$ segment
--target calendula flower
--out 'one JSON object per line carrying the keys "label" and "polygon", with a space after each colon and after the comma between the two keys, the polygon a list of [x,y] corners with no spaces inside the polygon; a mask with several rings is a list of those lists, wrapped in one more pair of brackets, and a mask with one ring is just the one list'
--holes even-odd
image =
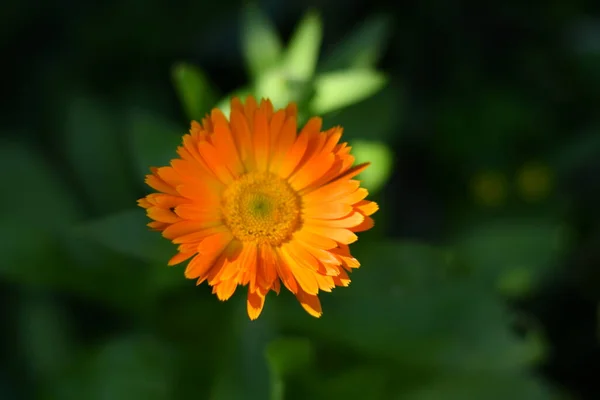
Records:
{"label": "calendula flower", "polygon": [[237,97],[232,100],[229,120],[219,109],[214,109],[200,124],[194,121],[178,150],[179,158],[172,160],[170,166],[151,168],[152,173],[146,176],[146,183],[159,192],[150,194],[138,201],[153,221],[147,224],[178,246],[178,253],[168,262],[171,266],[190,259],[184,275],[200,284],[206,280],[219,299],[224,301],[230,298],[238,285],[248,285],[247,310],[250,319],[256,319],[262,311],[267,293],[272,290],[279,293],[281,283],[296,296],[304,309],[312,316],[318,317],[323,313],[317,295],[320,290],[329,292],[336,286],[348,286],[350,280],[346,271],[359,267],[359,262],[351,256],[348,245],[358,239],[355,233],[372,228],[373,222],[370,216],[378,209],[376,203],[365,200],[368,193],[354,177],[366,168],[368,163],[352,167],[354,160],[347,143],[339,143],[343,128],[337,127],[321,132],[321,118],[311,118],[298,134],[296,105],[292,103],[284,109],[274,111],[270,100],[262,100],[259,106],[253,97],[248,97],[244,105]]}

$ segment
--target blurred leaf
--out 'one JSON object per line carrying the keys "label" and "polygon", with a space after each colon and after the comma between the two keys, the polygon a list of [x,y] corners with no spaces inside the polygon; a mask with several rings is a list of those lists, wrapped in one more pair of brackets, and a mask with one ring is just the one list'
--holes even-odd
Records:
{"label": "blurred leaf", "polygon": [[56,382],[54,389],[55,398],[65,399],[114,400],[146,399],[153,400],[171,399],[174,387],[174,379],[173,372],[175,368],[174,359],[170,349],[155,339],[147,337],[123,336],[106,343],[87,359],[73,368],[65,378]]}
{"label": "blurred leaf", "polygon": [[383,88],[387,84],[387,79],[384,74],[370,69],[355,69],[345,71],[324,73],[317,77],[315,83],[315,94],[311,101],[310,106],[311,111],[315,114],[325,114],[361,101],[373,95]]}
{"label": "blurred leaf", "polygon": [[349,34],[328,56],[324,57],[319,70],[324,71],[332,71],[349,68],[370,68],[374,67],[381,57],[387,44],[391,29],[391,18],[387,15],[379,15],[369,17],[357,28],[352,30]]}
{"label": "blurred leaf", "polygon": [[555,155],[554,165],[558,173],[563,178],[567,178],[575,171],[579,168],[598,159],[600,152],[600,127],[594,127],[589,130],[581,134],[570,137],[568,142],[559,146],[559,152]]}
{"label": "blurred leaf", "polygon": [[208,113],[216,100],[215,94],[208,79],[203,71],[199,67],[184,63],[178,63],[173,68],[173,78],[175,86],[187,115],[190,120],[194,120],[201,121],[204,116]]}
{"label": "blurred leaf", "polygon": [[123,127],[115,116],[115,111],[97,100],[82,96],[73,96],[68,106],[65,122],[65,150],[69,164],[80,184],[85,190],[89,200],[98,212],[110,212],[120,210],[130,201],[135,198],[133,187],[128,170],[128,163],[126,159],[126,149],[120,138]]}
{"label": "blurred leaf", "polygon": [[265,355],[268,363],[271,379],[271,400],[283,400],[285,391],[285,380],[289,377],[307,370],[312,364],[314,360],[314,350],[309,340],[302,338],[281,338],[273,341],[267,346]]}
{"label": "blurred leaf", "polygon": [[62,277],[62,268],[60,264],[63,259],[57,246],[64,229],[81,217],[81,209],[75,200],[74,195],[60,179],[58,174],[54,169],[38,152],[23,144],[7,142],[3,140],[0,143],[0,168],[4,171],[3,182],[6,188],[10,188],[0,199],[0,218],[2,222],[0,226],[0,252],[4,260],[0,265],[0,273],[2,277],[22,283],[48,284]]}
{"label": "blurred leaf", "polygon": [[141,177],[148,174],[150,167],[156,167],[168,165],[173,158],[177,157],[176,149],[182,142],[182,137],[185,132],[185,130],[170,122],[140,110],[136,110],[131,113],[130,118],[130,128],[128,129],[131,135],[131,153],[136,160],[136,164]]}
{"label": "blurred leaf", "polygon": [[293,375],[310,367],[314,360],[314,350],[310,340],[303,338],[281,338],[273,341],[266,347],[266,357],[272,373],[283,378]]}
{"label": "blurred leaf", "polygon": [[562,240],[562,226],[550,220],[538,219],[529,219],[509,220],[505,219],[497,222],[486,221],[470,228],[459,235],[456,240],[456,249],[460,257],[472,270],[474,274],[494,285],[498,284],[498,279],[505,284],[516,269],[521,270],[518,274],[522,277],[527,269],[533,278],[542,271],[556,263],[564,249],[564,244]]}
{"label": "blurred leaf", "polygon": [[369,167],[359,175],[359,179],[362,181],[362,185],[372,193],[379,191],[388,180],[391,174],[393,167],[393,156],[391,151],[386,144],[379,142],[359,140],[355,140],[350,143],[352,147],[352,154],[355,156],[357,164],[367,162],[372,163]]}
{"label": "blurred leaf", "polygon": [[389,369],[374,367],[366,365],[339,372],[334,378],[326,380],[319,386],[315,395],[315,399],[359,399],[380,400],[389,399],[386,388],[388,384],[391,373]]}
{"label": "blurred leaf", "polygon": [[114,214],[94,221],[88,222],[78,227],[78,231],[110,249],[120,253],[136,257],[143,260],[159,263],[166,263],[176,250],[174,246],[158,232],[151,231],[146,225],[149,221],[145,215],[144,210],[140,209],[134,209]]}
{"label": "blurred leaf", "polygon": [[522,373],[500,374],[488,374],[476,371],[466,374],[458,374],[449,372],[449,376],[445,376],[428,383],[423,388],[410,393],[405,393],[398,396],[397,400],[435,400],[439,399],[450,400],[478,399],[495,400],[515,399],[544,400],[550,399],[551,392],[536,380]]}
{"label": "blurred leaf", "polygon": [[360,102],[324,116],[324,122],[325,126],[331,126],[340,125],[344,127],[344,140],[353,139],[363,139],[383,141],[388,143],[392,141],[393,136],[398,128],[402,111],[400,94],[401,90],[395,85],[389,85],[374,95]]}
{"label": "blurred leaf", "polygon": [[312,11],[307,13],[298,25],[289,43],[285,56],[285,67],[288,75],[288,79],[303,82],[309,81],[313,76],[317,65],[323,30],[322,22],[318,14]]}
{"label": "blurred leaf", "polygon": [[28,366],[36,378],[36,385],[43,385],[56,378],[61,370],[70,362],[73,350],[72,339],[67,318],[61,311],[55,302],[47,298],[40,298],[34,295],[28,297],[20,307],[19,318],[19,337],[23,353],[28,361]]}
{"label": "blurred leaf", "polygon": [[268,399],[270,392],[269,372],[267,368],[266,362],[256,362],[264,359],[266,345],[271,341],[273,334],[272,328],[264,318],[253,321],[247,320],[245,298],[238,297],[235,306],[235,311],[232,318],[232,324],[228,330],[226,349],[222,351],[217,380],[210,397],[211,400],[235,400],[239,399],[258,400]]}
{"label": "blurred leaf", "polygon": [[[440,368],[452,370],[501,372],[514,371],[529,365],[538,347],[537,343],[520,340],[509,328],[509,316],[500,300],[475,278],[452,273],[446,251],[418,244],[388,241],[370,244],[352,251],[363,266],[351,274],[352,282],[349,288],[337,288],[330,294],[319,295],[323,304],[324,316],[317,321],[294,314],[296,309],[279,310],[279,321],[288,329],[294,329],[338,346],[346,346],[359,354],[393,360],[404,368],[424,371]],[[280,302],[271,305],[281,307]]]}
{"label": "blurred leaf", "polygon": [[290,86],[282,70],[273,69],[261,75],[256,81],[255,86],[255,91],[254,95],[258,98],[269,98],[275,108],[285,108],[289,102],[296,99],[292,99],[292,93],[290,89]]}
{"label": "blurred leaf", "polygon": [[249,6],[245,8],[244,16],[244,20],[242,32],[242,45],[247,67],[251,76],[255,79],[259,78],[267,71],[279,63],[282,56],[282,44],[276,29],[269,19],[255,6]]}

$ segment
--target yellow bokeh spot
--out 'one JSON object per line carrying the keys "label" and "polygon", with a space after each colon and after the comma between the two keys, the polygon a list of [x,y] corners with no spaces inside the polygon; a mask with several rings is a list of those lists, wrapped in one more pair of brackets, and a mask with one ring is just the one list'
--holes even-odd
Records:
{"label": "yellow bokeh spot", "polygon": [[483,206],[492,207],[497,207],[503,204],[507,194],[507,186],[505,176],[498,172],[490,171],[477,174],[473,179],[471,186],[476,201]]}
{"label": "yellow bokeh spot", "polygon": [[523,198],[528,201],[538,201],[543,199],[548,196],[552,188],[552,178],[550,169],[545,165],[538,163],[530,163],[521,168],[517,175],[517,185],[520,193]]}

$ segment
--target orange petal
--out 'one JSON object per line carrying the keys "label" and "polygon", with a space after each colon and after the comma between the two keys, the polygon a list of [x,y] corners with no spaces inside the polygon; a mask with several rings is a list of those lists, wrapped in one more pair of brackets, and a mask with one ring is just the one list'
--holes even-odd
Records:
{"label": "orange petal", "polygon": [[217,296],[219,300],[224,301],[228,300],[234,293],[238,285],[236,281],[231,279],[232,280],[225,280],[220,282],[213,287],[213,289]]}
{"label": "orange petal", "polygon": [[337,247],[336,241],[332,239],[325,236],[320,235],[305,229],[302,229],[294,233],[294,238],[307,243],[314,247],[319,248],[326,250],[332,249]]}
{"label": "orange petal", "polygon": [[261,313],[264,306],[266,294],[261,293],[261,291],[251,291],[249,288],[248,292],[247,305],[247,311],[248,315],[251,320],[256,320]]}
{"label": "orange petal", "polygon": [[376,212],[379,208],[377,203],[371,201],[363,200],[362,201],[356,204],[355,207],[356,208],[362,213],[367,216],[371,215]]}
{"label": "orange petal", "polygon": [[242,162],[246,168],[246,170],[254,170],[254,156],[252,151],[252,137],[250,128],[247,120],[239,110],[232,109],[231,114],[230,123],[233,136],[237,147],[240,153],[240,157]]}
{"label": "orange petal", "polygon": [[279,169],[287,154],[293,145],[297,138],[297,128],[296,115],[288,116],[284,123],[276,142],[274,145],[272,159],[269,169],[272,172],[276,173]]}
{"label": "orange petal", "polygon": [[234,177],[231,171],[226,167],[225,163],[221,160],[220,156],[214,146],[207,142],[199,142],[198,147],[199,151],[203,159],[214,174],[220,180],[225,184],[229,184],[234,181]]}
{"label": "orange petal", "polygon": [[326,154],[310,159],[301,167],[297,171],[290,179],[290,183],[295,190],[300,191],[313,183],[319,179],[328,171],[332,168],[335,160],[334,154],[327,153]]}
{"label": "orange petal", "polygon": [[281,249],[273,249],[276,263],[275,264],[278,276],[284,284],[289,291],[295,294],[298,292],[298,286],[297,282],[292,273],[287,263],[283,259]]}
{"label": "orange petal", "polygon": [[191,257],[196,254],[195,250],[194,252],[182,253],[181,252],[172,257],[168,262],[168,265],[171,266],[178,264],[185,261]]}
{"label": "orange petal", "polygon": [[296,296],[302,307],[312,316],[318,318],[322,315],[322,310],[320,302],[317,296],[308,294],[301,290],[299,290]]}
{"label": "orange petal", "polygon": [[318,235],[328,237],[340,243],[345,244],[349,244],[354,242],[357,240],[357,236],[354,233],[347,229],[341,228],[333,228],[324,226],[320,226],[310,225],[306,224],[303,229]]}
{"label": "orange petal", "polygon": [[365,220],[365,216],[358,212],[354,212],[346,217],[339,219],[323,219],[305,218],[303,222],[307,225],[336,228],[351,228],[355,227],[359,225]]}
{"label": "orange petal", "polygon": [[266,108],[260,108],[256,113],[254,117],[253,144],[257,171],[266,171],[267,169],[269,158],[269,149],[270,145],[269,130],[266,112]]}
{"label": "orange petal", "polygon": [[309,138],[309,134],[304,134],[298,136],[290,149],[285,156],[276,172],[280,177],[285,179],[289,177],[292,172],[298,167],[298,164],[304,155],[306,150],[308,146]]}
{"label": "orange petal", "polygon": [[225,232],[212,235],[203,240],[198,247],[198,255],[196,255],[188,265],[185,271],[185,276],[190,279],[197,278],[201,278],[207,273],[224,250],[229,244],[233,238],[229,232]]}
{"label": "orange petal", "polygon": [[[212,226],[209,225],[202,229],[185,235],[177,237],[171,240],[175,244],[181,244],[188,243],[199,242],[203,240],[207,237],[217,233],[228,232],[228,229],[223,225],[219,223]],[[164,231],[163,234],[164,237]]]}
{"label": "orange petal", "polygon": [[190,203],[192,204],[183,204],[175,207],[175,213],[182,218],[189,220],[192,220],[206,222],[216,222],[221,220],[221,216],[220,212],[217,207],[204,205],[205,204]]}
{"label": "orange petal", "polygon": [[293,275],[300,286],[305,292],[312,294],[318,294],[318,284],[315,277],[315,271],[310,269],[306,264],[306,261],[296,256],[290,246],[285,245],[281,247],[281,253],[284,261],[288,266]]}
{"label": "orange petal", "polygon": [[321,204],[313,204],[307,205],[304,209],[304,215],[309,218],[330,219],[335,219],[344,217],[348,215],[353,211],[353,207],[349,204],[338,202],[329,202]]}
{"label": "orange petal", "polygon": [[221,157],[228,168],[236,177],[244,173],[245,169],[242,163],[228,122],[220,110],[214,109],[210,115],[214,125],[214,133],[211,137],[215,148],[219,157]]}
{"label": "orange petal", "polygon": [[171,223],[175,223],[181,220],[178,216],[169,209],[154,206],[147,209],[147,213],[148,217],[155,220],[160,222]]}
{"label": "orange petal", "polygon": [[255,283],[251,280],[250,284],[252,290],[254,284],[260,287],[270,288],[277,279],[278,274],[277,265],[277,260],[275,252],[270,245],[264,244],[259,245],[257,257],[256,278]]}
{"label": "orange petal", "polygon": [[360,182],[356,180],[340,180],[325,185],[304,195],[302,200],[307,204],[321,204],[325,202],[333,201],[355,191],[359,188]]}
{"label": "orange petal", "polygon": [[351,228],[353,232],[361,232],[366,231],[374,227],[374,220],[370,217],[369,216],[365,216],[363,222],[356,226]]}

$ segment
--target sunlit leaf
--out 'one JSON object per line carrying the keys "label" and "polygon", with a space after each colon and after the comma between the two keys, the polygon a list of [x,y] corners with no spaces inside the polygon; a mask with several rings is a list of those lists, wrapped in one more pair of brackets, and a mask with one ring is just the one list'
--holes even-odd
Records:
{"label": "sunlit leaf", "polygon": [[298,25],[289,43],[285,57],[285,67],[289,79],[302,81],[304,82],[311,79],[316,69],[322,37],[323,28],[321,19],[317,13],[313,12],[308,12]]}
{"label": "sunlit leaf", "polygon": [[159,263],[166,263],[171,256],[175,253],[175,247],[167,240],[163,238],[159,232],[153,232],[146,226],[149,221],[145,215],[144,210],[140,208],[117,213],[97,220],[88,222],[78,227],[78,232],[85,235],[112,250],[117,252],[135,257],[144,260]]}
{"label": "sunlit leaf", "polygon": [[350,142],[352,149],[352,153],[356,159],[356,163],[370,162],[371,164],[367,169],[360,174],[358,178],[362,181],[362,185],[372,193],[379,191],[389,178],[393,168],[393,156],[390,148],[385,144],[380,142],[361,140],[355,140]]}
{"label": "sunlit leaf", "polygon": [[269,19],[255,6],[249,6],[245,9],[242,33],[242,43],[246,64],[251,76],[256,79],[280,62],[282,55],[282,44],[276,29]]}
{"label": "sunlit leaf", "polygon": [[328,56],[324,57],[323,61],[320,65],[319,70],[324,71],[331,71],[348,68],[367,68],[374,67],[381,57],[390,35],[392,21],[388,15],[378,15],[367,18],[358,28],[351,30],[348,35]]}
{"label": "sunlit leaf", "polygon": [[315,83],[315,94],[310,103],[310,108],[313,113],[318,114],[324,114],[351,105],[367,98],[373,95],[383,88],[387,82],[386,76],[379,72],[369,69],[355,69],[336,72],[331,72],[322,74],[317,77]]}
{"label": "sunlit leaf", "polygon": [[157,167],[169,164],[170,160],[177,156],[176,151],[177,147],[181,144],[183,134],[187,132],[186,127],[180,127],[162,118],[150,114],[141,110],[136,110],[131,113],[129,120],[130,124],[129,132],[131,136],[131,153],[137,161],[138,171],[140,177],[148,174],[150,167]]}
{"label": "sunlit leaf", "polygon": [[210,110],[216,100],[214,90],[204,72],[199,68],[193,65],[184,63],[179,63],[174,66],[172,71],[174,84],[178,93],[186,114],[190,120],[196,120],[200,121]]}

